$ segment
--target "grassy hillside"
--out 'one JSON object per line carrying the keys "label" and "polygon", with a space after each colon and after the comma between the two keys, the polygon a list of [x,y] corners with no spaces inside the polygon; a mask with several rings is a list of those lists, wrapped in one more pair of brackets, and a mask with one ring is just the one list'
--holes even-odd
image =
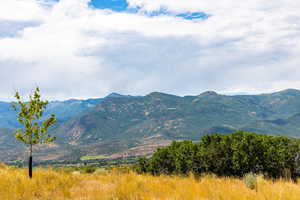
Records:
{"label": "grassy hillside", "polygon": [[200,178],[196,178],[191,175],[189,177],[165,176],[154,177],[149,175],[138,175],[132,172],[108,171],[98,170],[93,174],[82,174],[78,172],[72,172],[56,171],[51,169],[47,170],[39,169],[34,171],[34,177],[32,180],[28,179],[26,170],[7,167],[2,165],[0,168],[0,199],[10,200],[27,199],[36,200],[40,199],[47,200],[58,200],[67,199],[78,200],[82,199],[95,200],[151,200],[155,199],[160,200],[174,199],[195,200],[201,199],[212,200],[247,200],[251,199],[260,200],[298,200],[300,195],[300,184],[296,184],[290,181],[278,180],[277,181],[267,180],[259,177],[257,181],[257,190],[250,190],[241,179],[227,178],[219,178],[212,176],[205,176]]}
{"label": "grassy hillside", "polygon": [[[72,100],[61,102],[51,102],[46,113],[56,112],[59,122],[49,131],[57,137],[56,145],[44,147],[38,151],[37,159],[57,159],[62,160],[79,159],[83,156],[95,156],[100,155],[117,157],[137,155],[151,154],[155,148],[168,144],[173,140],[181,140],[185,139],[198,140],[202,135],[212,133],[229,133],[239,129],[260,133],[276,135],[284,135],[294,137],[300,137],[300,91],[291,89],[269,94],[253,95],[241,95],[231,96],[218,94],[214,92],[205,92],[197,96],[187,96],[183,97],[156,92],[143,96],[136,97],[113,94],[104,99],[84,100],[86,101]],[[15,159],[13,145],[9,145],[11,140],[6,140],[7,142],[0,141],[8,145],[6,156],[0,156],[0,161]],[[8,123],[3,112],[1,115],[1,104],[0,107],[0,115],[5,123]]]}
{"label": "grassy hillside", "polygon": [[[93,110],[79,117],[64,123],[54,131],[61,140],[70,143],[89,143],[96,140],[125,139],[141,139],[154,136],[158,136],[169,139],[198,139],[202,134],[216,132],[227,133],[237,129],[256,130],[262,133],[285,134],[296,137],[300,136],[298,131],[300,124],[295,122],[295,117],[300,111],[300,91],[296,90],[287,90],[276,93],[259,95],[231,96],[221,95],[213,92],[206,92],[198,96],[190,96],[182,97],[155,92],[143,97],[126,98],[110,98],[97,105]],[[287,126],[283,127],[280,121],[286,121]]]}

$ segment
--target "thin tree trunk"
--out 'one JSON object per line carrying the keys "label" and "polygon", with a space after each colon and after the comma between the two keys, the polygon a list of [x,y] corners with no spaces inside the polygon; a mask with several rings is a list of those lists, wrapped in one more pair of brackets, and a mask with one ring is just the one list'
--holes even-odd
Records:
{"label": "thin tree trunk", "polygon": [[30,150],[29,163],[29,167],[28,165],[29,169],[28,167],[29,171],[29,176],[31,180],[32,176],[32,143],[30,146]]}

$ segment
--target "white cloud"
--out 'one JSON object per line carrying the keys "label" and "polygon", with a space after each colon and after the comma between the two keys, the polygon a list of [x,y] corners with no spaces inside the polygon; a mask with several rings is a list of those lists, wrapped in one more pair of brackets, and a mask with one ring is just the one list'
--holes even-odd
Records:
{"label": "white cloud", "polygon": [[48,9],[44,7],[35,0],[1,0],[0,13],[0,20],[20,21],[24,21],[39,20],[44,18],[46,14],[47,10]]}
{"label": "white cloud", "polygon": [[131,7],[140,6],[142,11],[155,11],[163,8],[175,13],[188,12],[205,12],[211,15],[208,19],[192,21],[170,16],[148,17],[141,12],[136,14],[118,13],[111,11],[88,8],[88,0],[62,0],[52,6],[45,6],[42,1],[28,0],[3,0],[0,9],[0,99],[8,99],[16,88],[27,91],[38,85],[53,99],[99,97],[111,92],[119,92],[131,94],[143,94],[154,91],[162,91],[181,95],[190,94],[197,94],[206,90],[216,90],[220,92],[268,92],[290,87],[300,89],[299,77],[300,25],[300,2],[288,0],[275,0],[271,2],[256,0],[238,2],[233,0],[213,0],[209,1],[197,0],[128,0]]}

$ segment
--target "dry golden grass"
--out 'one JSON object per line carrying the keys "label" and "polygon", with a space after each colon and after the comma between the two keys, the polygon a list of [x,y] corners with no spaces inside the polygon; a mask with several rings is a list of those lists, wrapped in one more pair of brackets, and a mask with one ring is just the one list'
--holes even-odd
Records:
{"label": "dry golden grass", "polygon": [[207,176],[197,180],[193,176],[185,177],[173,177],[165,176],[155,177],[148,175],[138,175],[132,172],[128,173],[121,173],[114,171],[108,173],[96,174],[87,174],[59,172],[52,170],[35,169],[33,180],[28,179],[26,169],[17,169],[9,167],[0,164],[0,200],[34,200],[38,199],[43,200],[63,200],[67,199],[82,200],[156,200],[160,199],[167,200],[259,200],[300,200],[300,184],[295,184],[289,181],[279,180],[275,182],[258,177],[258,187],[257,191],[248,189],[244,184],[243,180],[230,178],[216,178],[212,176]]}

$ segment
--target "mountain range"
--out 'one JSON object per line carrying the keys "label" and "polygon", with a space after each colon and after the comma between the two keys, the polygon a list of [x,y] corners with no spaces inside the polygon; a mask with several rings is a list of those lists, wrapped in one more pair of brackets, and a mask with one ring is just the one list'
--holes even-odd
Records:
{"label": "mountain range", "polygon": [[[57,141],[53,144],[38,147],[35,151],[38,160],[75,160],[87,155],[91,156],[100,155],[112,158],[128,156],[149,155],[158,147],[169,144],[173,140],[182,140],[186,139],[197,140],[204,134],[217,133],[229,133],[239,129],[266,134],[283,135],[294,137],[300,137],[300,90],[290,89],[274,93],[255,95],[224,95],[209,91],[196,96],[179,96],[156,92],[151,93],[145,96],[134,96],[122,95],[114,93],[104,98],[83,100],[54,101],[49,103],[45,115],[52,113],[56,114],[58,122],[49,132],[57,137]],[[19,127],[16,120],[16,113],[10,109],[10,103],[0,102],[0,146],[1,152],[0,161],[19,160],[24,158],[25,148],[13,138],[12,130]]]}

